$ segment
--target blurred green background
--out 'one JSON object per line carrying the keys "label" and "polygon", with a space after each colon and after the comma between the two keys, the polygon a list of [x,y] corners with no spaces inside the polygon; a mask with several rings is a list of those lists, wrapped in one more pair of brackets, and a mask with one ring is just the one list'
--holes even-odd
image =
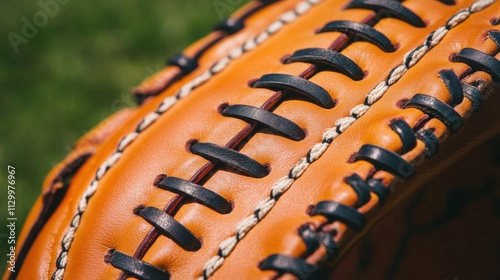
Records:
{"label": "blurred green background", "polygon": [[[131,88],[161,68],[168,57],[181,50],[197,39],[210,32],[215,23],[228,16],[247,0],[224,0],[144,1],[136,0],[122,1],[116,0],[96,1],[68,0],[2,0],[0,12],[0,136],[0,226],[0,272],[5,270],[7,255],[7,164],[16,167],[17,233],[32,204],[38,195],[45,175],[56,163],[63,159],[77,139],[103,119],[124,106],[135,106],[130,94]],[[28,24],[33,24],[37,30],[23,30]]]}

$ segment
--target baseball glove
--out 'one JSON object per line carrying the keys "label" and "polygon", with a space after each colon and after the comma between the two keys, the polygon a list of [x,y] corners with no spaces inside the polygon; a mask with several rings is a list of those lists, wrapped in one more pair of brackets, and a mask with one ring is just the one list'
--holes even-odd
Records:
{"label": "baseball glove", "polygon": [[[498,184],[498,139],[487,141],[500,133],[499,87],[500,75],[500,1],[491,0],[312,0],[260,1],[249,3],[229,19],[217,25],[214,32],[170,59],[168,66],[133,90],[139,106],[116,114],[80,139],[66,159],[50,172],[20,236],[16,274],[8,271],[3,279],[215,279],[340,278],[381,279],[413,279],[449,277],[496,278],[500,275],[497,266],[499,257]],[[476,147],[481,147],[457,166],[452,166]],[[369,230],[388,213],[390,217],[368,234]],[[470,223],[464,231],[457,232],[459,222]],[[344,262],[340,261],[359,243]],[[476,228],[487,232],[479,236]],[[467,213],[470,203],[476,206]],[[449,168],[451,175],[441,174]]]}

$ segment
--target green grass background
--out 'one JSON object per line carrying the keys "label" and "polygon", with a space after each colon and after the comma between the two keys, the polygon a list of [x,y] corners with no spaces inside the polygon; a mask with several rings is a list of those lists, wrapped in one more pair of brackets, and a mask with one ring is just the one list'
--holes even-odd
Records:
{"label": "green grass background", "polygon": [[[22,36],[23,16],[33,23],[33,15],[42,10],[37,0],[3,0],[0,9],[0,191],[0,272],[5,270],[7,256],[6,229],[7,205],[7,164],[16,167],[16,185],[18,232],[32,204],[38,195],[45,175],[56,163],[63,159],[77,139],[101,120],[115,112],[118,106],[135,106],[130,94],[131,88],[162,67],[166,59],[211,31],[213,25],[246,1],[242,0],[182,0],[144,1],[136,0],[122,1],[116,0],[96,1],[70,0],[66,5],[58,4],[59,11],[38,29],[38,33],[25,44],[19,44],[19,52],[15,53],[8,37],[10,31]],[[57,0],[40,0],[46,3]]]}

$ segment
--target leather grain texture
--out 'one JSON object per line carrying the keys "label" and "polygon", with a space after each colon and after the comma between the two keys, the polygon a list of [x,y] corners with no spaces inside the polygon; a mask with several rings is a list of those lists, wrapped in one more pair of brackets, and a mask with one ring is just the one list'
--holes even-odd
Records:
{"label": "leather grain texture", "polygon": [[[135,89],[142,103],[137,108],[124,111],[83,138],[61,166],[49,174],[41,197],[34,207],[20,237],[25,253],[20,271],[14,275],[5,274],[4,279],[125,279],[132,275],[141,278],[141,269],[147,268],[150,275],[170,275],[170,279],[276,279],[328,277],[332,272],[337,278],[366,277],[352,269],[352,256],[344,266],[341,259],[366,235],[377,244],[381,257],[392,255],[399,241],[388,237],[402,232],[394,216],[370,233],[371,229],[386,216],[415,200],[426,186],[445,188],[452,184],[432,183],[446,170],[455,170],[465,177],[475,171],[453,167],[466,154],[500,133],[499,88],[494,82],[500,46],[494,39],[499,29],[494,20],[500,16],[500,2],[492,0],[456,0],[452,5],[441,1],[404,0],[387,12],[382,4],[393,1],[354,1],[372,3],[367,9],[356,5],[348,6],[352,1],[316,0],[252,1],[233,17],[260,7],[246,18],[242,29],[205,46],[224,31],[216,31],[192,45],[182,53],[192,59],[200,49],[206,48],[193,71],[183,71],[180,66],[170,65]],[[224,107],[242,105],[264,109],[286,119],[304,132],[305,137],[290,138],[252,120],[223,115]],[[63,186],[53,184],[60,171],[82,153],[89,156],[68,174],[64,189],[46,215],[43,195]],[[230,202],[233,209],[224,213],[196,200],[200,186]],[[193,182],[189,194],[157,187],[166,176]],[[453,59],[467,48],[482,52],[487,59],[471,62]],[[342,212],[330,202],[325,214],[317,214],[314,207],[323,201],[330,201],[356,212]],[[391,189],[388,201],[382,205],[372,185]],[[216,152],[220,157],[202,156],[192,143],[211,143],[203,153]],[[393,276],[406,280],[412,264],[409,260]],[[255,174],[240,166],[243,156],[260,170]],[[459,89],[468,86],[475,87],[476,100]],[[294,62],[294,52],[315,48],[298,54],[314,57]],[[312,236],[308,243],[298,232],[308,226]],[[154,208],[165,212],[154,216],[140,211]],[[365,221],[349,227],[359,214]],[[179,245],[179,232],[185,232],[183,247]],[[430,213],[443,205],[429,203]],[[353,63],[362,70],[363,78],[358,76]],[[332,68],[330,59],[339,59],[338,65]],[[473,244],[476,240],[464,236],[464,241]],[[235,151],[223,155],[221,147]],[[375,274],[379,266],[365,268]],[[345,179],[355,174],[357,183]],[[186,244],[197,238],[197,247]],[[316,49],[335,51],[336,56]],[[257,116],[265,123],[267,114]],[[482,170],[480,159],[475,168]],[[128,273],[124,267],[134,267]]]}

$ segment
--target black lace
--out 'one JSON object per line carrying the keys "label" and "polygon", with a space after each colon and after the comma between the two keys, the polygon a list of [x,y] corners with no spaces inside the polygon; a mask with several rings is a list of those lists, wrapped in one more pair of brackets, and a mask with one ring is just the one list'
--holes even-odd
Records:
{"label": "black lace", "polygon": [[255,88],[264,88],[276,91],[285,90],[300,94],[304,96],[317,105],[323,108],[329,109],[334,107],[335,103],[329,93],[322,87],[304,78],[285,74],[267,74],[262,77],[252,85]]}
{"label": "black lace", "polygon": [[306,49],[298,50],[285,60],[285,63],[289,63],[300,62],[308,63],[323,67],[325,71],[336,71],[341,73],[347,76],[356,81],[363,79],[364,74],[361,68],[354,62],[351,59],[340,53],[329,49],[313,48],[308,48]]}
{"label": "black lace", "polygon": [[232,204],[226,199],[214,192],[199,185],[183,179],[174,177],[168,177],[165,175],[161,175],[159,179],[155,185],[160,188],[169,191],[176,193],[185,195],[196,199],[198,203],[202,204],[221,214],[226,214],[232,211]]}
{"label": "black lace", "polygon": [[127,272],[130,276],[135,277],[141,279],[170,279],[170,274],[166,271],[162,269],[127,255],[117,250],[111,249],[105,257],[105,261],[119,267],[123,270]]}
{"label": "black lace", "polygon": [[194,141],[191,145],[189,150],[193,153],[203,157],[208,160],[215,161],[222,163],[227,166],[232,167],[246,174],[255,178],[261,178],[267,176],[269,172],[266,166],[245,155],[238,152],[232,149],[218,146],[218,145],[211,143],[203,143]]}
{"label": "black lace", "polygon": [[140,206],[134,210],[134,212],[152,225],[163,235],[171,239],[181,247],[185,250],[190,251],[198,251],[201,247],[201,241],[188,229],[178,222],[170,215],[156,208],[152,207],[148,207]]}
{"label": "black lace", "polygon": [[267,127],[278,133],[279,133],[295,141],[299,141],[305,138],[305,133],[303,129],[293,122],[283,117],[261,108],[245,105],[233,105],[225,107],[222,111],[222,115],[229,117],[237,118],[249,122],[255,122]]}
{"label": "black lace", "polygon": [[360,9],[366,9],[370,10],[375,11],[383,15],[388,17],[397,18],[410,24],[416,27],[425,27],[425,24],[420,17],[416,15],[411,11],[402,5],[398,2],[391,0],[355,0],[350,3],[345,9],[351,9],[355,8]]}
{"label": "black lace", "polygon": [[349,21],[332,21],[325,25],[318,33],[331,32],[340,32],[349,35],[356,36],[357,40],[364,41],[374,44],[382,50],[386,52],[394,52],[395,48],[391,42],[386,36],[369,25],[368,24]]}
{"label": "black lace", "polygon": [[[500,82],[500,63],[497,59],[490,55],[486,54],[474,49],[469,48],[465,48],[460,51],[457,55],[453,57],[453,62],[461,62],[466,64],[470,66],[473,71],[483,71],[491,75],[492,79],[496,82]],[[500,38],[499,32],[489,32],[491,38],[496,38],[496,44],[499,45]]]}
{"label": "black lace", "polygon": [[[301,141],[306,135],[305,131],[293,122],[272,112],[280,98],[295,99],[305,99],[324,109],[332,109],[336,103],[335,99],[322,87],[307,79],[322,71],[336,71],[354,80],[362,79],[364,74],[361,68],[349,58],[331,49],[300,49],[282,62],[286,63],[305,62],[314,66],[313,71],[299,76],[280,74],[266,74],[250,85],[255,88],[263,88],[276,91],[274,101],[268,101],[260,108],[239,104],[222,104],[219,112],[224,116],[244,120],[249,125],[225,146],[189,140],[189,151],[210,161],[190,180],[160,174],[155,181],[156,187],[179,194],[171,203],[176,210],[184,199],[191,199],[221,214],[229,213],[232,209],[231,202],[214,192],[202,187],[203,177],[217,166],[229,167],[235,172],[256,178],[268,176],[269,167],[238,151],[241,140],[263,126],[293,141]],[[185,250],[196,251],[202,246],[200,239],[173,217],[174,210],[167,207],[162,210],[149,206],[139,206],[133,211],[154,227],[132,257],[113,249],[108,252],[106,261],[124,272],[119,279],[132,276],[142,279],[169,279],[169,274],[165,268],[156,267],[141,260],[147,250],[159,235],[166,236]],[[433,131],[411,128],[404,119],[395,119],[389,125],[402,142],[402,149],[396,153],[379,146],[367,144],[361,147],[353,161],[368,161],[378,170],[384,170],[404,180],[414,174],[414,167],[400,156],[416,148],[418,138],[426,144],[426,156],[431,157],[437,150],[439,142]],[[367,219],[357,210],[369,201],[372,193],[378,197],[379,204],[384,204],[389,193],[388,188],[375,178],[362,178],[355,173],[345,179],[355,192],[358,199],[354,208],[335,201],[322,201],[310,208],[308,214],[312,216],[325,216],[329,222],[340,221],[354,230],[362,230]],[[481,91],[472,85],[463,85],[452,70],[444,70],[439,74],[450,93],[450,103],[445,103],[429,95],[417,94],[404,104],[405,108],[411,107],[421,110],[431,118],[438,118],[454,133],[462,124],[462,118],[453,108],[466,97],[477,107],[481,99]],[[334,241],[335,232],[322,232],[307,225],[298,230],[306,245],[307,254],[300,258],[277,254],[269,256],[258,265],[261,270],[274,270],[280,273],[290,273],[302,279],[307,278],[316,271],[316,266],[306,263],[305,258],[320,246],[325,247],[330,258],[336,257],[339,245]],[[386,36],[367,24],[348,21],[334,21],[325,25],[319,32],[341,32],[349,36],[348,44],[360,39],[375,45],[385,52],[391,52],[396,49]],[[345,9],[362,8],[374,10],[382,16],[388,14],[416,27],[421,27],[425,25],[419,17],[396,1],[385,1],[355,0]],[[454,61],[468,64],[475,71],[480,70],[488,73],[497,81],[499,77],[499,62],[491,56],[472,49],[464,49],[454,57]],[[196,61],[179,55],[175,63],[184,73],[191,71]],[[229,33],[241,29],[240,23],[228,22],[220,27]],[[498,44],[498,32],[490,32],[490,37]]]}

